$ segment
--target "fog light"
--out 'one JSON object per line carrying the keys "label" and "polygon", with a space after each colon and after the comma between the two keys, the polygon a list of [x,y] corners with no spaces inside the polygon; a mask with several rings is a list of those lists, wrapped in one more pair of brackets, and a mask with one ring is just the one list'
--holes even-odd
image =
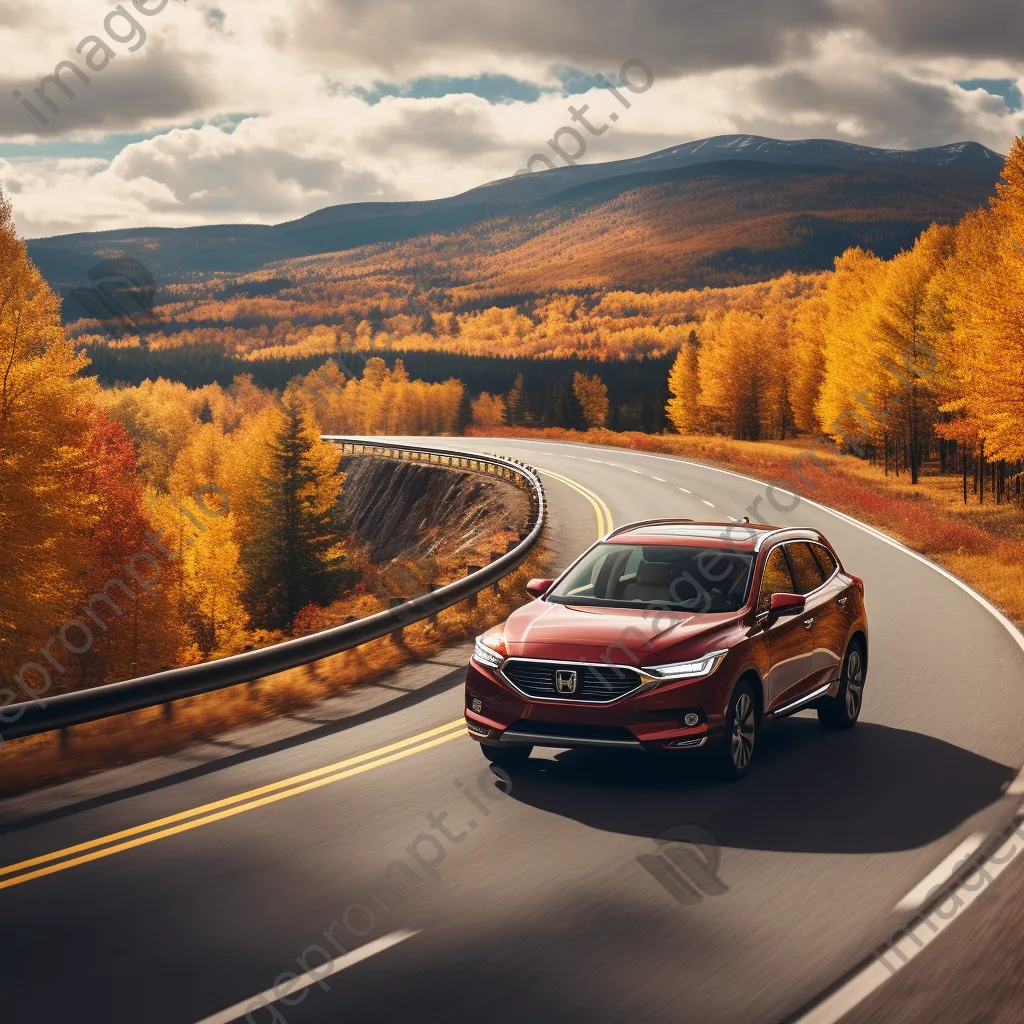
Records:
{"label": "fog light", "polygon": [[482,700],[478,698],[474,698],[471,703],[471,707],[472,711],[478,714],[482,713],[483,707]]}
{"label": "fog light", "polygon": [[688,727],[696,727],[700,722],[700,716],[691,712],[684,717],[684,724]]}
{"label": "fog light", "polygon": [[487,736],[491,731],[489,727],[468,719],[466,721],[467,727],[469,731],[478,735]]}

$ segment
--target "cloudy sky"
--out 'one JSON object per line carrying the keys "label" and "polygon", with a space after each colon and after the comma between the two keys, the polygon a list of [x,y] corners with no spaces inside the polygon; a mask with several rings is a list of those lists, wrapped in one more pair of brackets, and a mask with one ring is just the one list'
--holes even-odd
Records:
{"label": "cloudy sky", "polygon": [[[1024,78],[1024,4],[1013,0],[523,0],[124,0],[0,0],[0,183],[14,200],[18,227],[26,237],[131,226],[285,221],[327,205],[354,201],[435,198],[512,174],[572,120],[567,108],[589,106],[588,120],[609,129],[589,140],[586,160],[615,160],[718,134],[751,133],[787,139],[831,137],[875,146],[909,148],[974,139],[1003,153],[1024,126],[1018,78]],[[644,93],[625,93],[619,70],[630,59],[650,68],[655,83]],[[62,84],[39,85],[63,60]],[[610,83],[633,103],[627,111],[611,96]],[[638,63],[630,74],[635,84],[644,82]]]}

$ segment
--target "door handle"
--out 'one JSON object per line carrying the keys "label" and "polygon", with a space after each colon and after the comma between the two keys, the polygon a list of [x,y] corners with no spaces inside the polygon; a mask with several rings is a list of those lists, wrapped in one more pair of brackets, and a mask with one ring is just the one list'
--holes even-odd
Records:
{"label": "door handle", "polygon": [[837,603],[841,608],[846,606],[848,599],[847,595],[842,597],[838,598]]}
{"label": "door handle", "polygon": [[810,630],[812,628],[814,621],[814,617],[803,620],[803,625],[806,630]]}

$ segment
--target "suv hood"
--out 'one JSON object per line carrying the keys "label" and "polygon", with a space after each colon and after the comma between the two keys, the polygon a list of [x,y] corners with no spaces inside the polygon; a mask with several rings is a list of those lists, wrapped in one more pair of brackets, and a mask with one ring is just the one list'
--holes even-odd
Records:
{"label": "suv hood", "polygon": [[581,605],[564,605],[538,600],[519,609],[511,615],[503,629],[509,656],[580,660],[593,658],[604,661],[606,656],[613,663],[634,664],[637,657],[661,654],[684,643],[722,630],[738,620],[738,613],[697,614],[640,608],[631,609]]}

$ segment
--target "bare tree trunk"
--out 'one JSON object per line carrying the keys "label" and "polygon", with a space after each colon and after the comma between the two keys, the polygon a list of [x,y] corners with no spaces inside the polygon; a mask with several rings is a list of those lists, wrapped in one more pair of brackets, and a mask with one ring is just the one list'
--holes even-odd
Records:
{"label": "bare tree trunk", "polygon": [[133,632],[131,669],[130,678],[136,678],[137,674],[138,640],[138,609],[139,599],[136,599],[133,605]]}
{"label": "bare tree trunk", "polygon": [[981,439],[979,452],[978,467],[978,482],[979,504],[984,504],[985,478],[985,466],[984,443],[984,439]]}

